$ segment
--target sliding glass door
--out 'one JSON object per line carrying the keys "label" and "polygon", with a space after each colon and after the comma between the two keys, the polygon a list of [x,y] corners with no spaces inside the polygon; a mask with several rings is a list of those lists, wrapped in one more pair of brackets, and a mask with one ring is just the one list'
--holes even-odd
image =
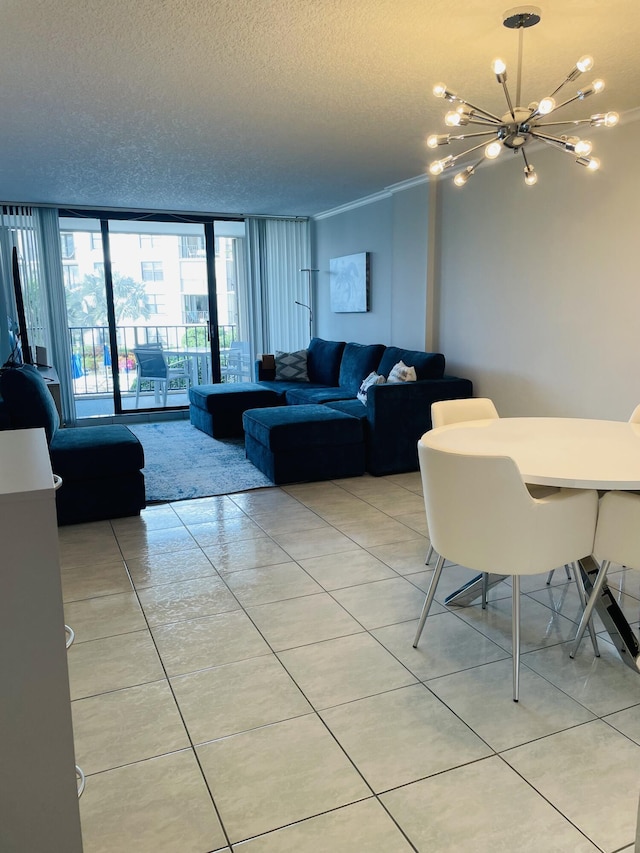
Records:
{"label": "sliding glass door", "polygon": [[233,221],[168,221],[158,216],[145,217],[140,219],[61,217],[60,230],[77,417],[188,407],[189,386],[216,381],[248,381],[251,377],[251,344],[240,320],[244,277],[244,223]]}

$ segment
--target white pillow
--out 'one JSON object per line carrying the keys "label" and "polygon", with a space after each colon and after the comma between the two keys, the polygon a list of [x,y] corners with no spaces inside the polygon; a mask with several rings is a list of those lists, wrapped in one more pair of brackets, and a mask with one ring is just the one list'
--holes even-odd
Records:
{"label": "white pillow", "polygon": [[367,394],[368,388],[374,385],[382,384],[386,382],[385,377],[374,372],[371,372],[363,381],[357,394],[357,399],[364,404],[367,405]]}
{"label": "white pillow", "polygon": [[396,384],[404,382],[412,382],[418,380],[414,366],[406,366],[402,360],[393,367],[387,379],[387,383]]}

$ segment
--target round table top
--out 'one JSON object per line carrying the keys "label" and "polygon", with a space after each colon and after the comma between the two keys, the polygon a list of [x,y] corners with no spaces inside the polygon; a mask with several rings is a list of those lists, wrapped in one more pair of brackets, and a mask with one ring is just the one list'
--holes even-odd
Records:
{"label": "round table top", "polygon": [[498,418],[494,419],[463,422],[433,429],[422,436],[421,442],[436,449],[464,453],[509,456],[516,462],[524,481],[528,483],[572,488],[621,489],[640,489],[640,424],[614,421],[560,418]]}

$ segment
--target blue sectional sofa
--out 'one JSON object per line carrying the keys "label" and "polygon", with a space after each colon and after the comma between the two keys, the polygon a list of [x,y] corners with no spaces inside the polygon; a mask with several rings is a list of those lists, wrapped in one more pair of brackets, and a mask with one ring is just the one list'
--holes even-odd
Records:
{"label": "blue sectional sofa", "polygon": [[143,448],[136,436],[126,426],[117,424],[87,427],[60,429],[58,413],[51,395],[43,378],[35,368],[26,365],[0,369],[0,394],[3,429],[45,428],[53,473],[62,477],[62,485],[56,492],[57,524],[64,525],[127,516],[136,515],[145,507],[144,460]]}
{"label": "blue sectional sofa", "polygon": [[[363,427],[366,470],[374,476],[418,470],[417,441],[431,426],[431,405],[434,401],[472,397],[473,389],[471,380],[445,375],[445,357],[440,353],[429,353],[382,345],[366,345],[312,338],[307,351],[307,381],[276,379],[276,368],[265,369],[260,359],[256,364],[257,383],[277,393],[279,405],[324,405],[360,420]],[[386,378],[399,361],[415,369],[416,381],[373,385],[366,391],[366,405],[357,398],[363,380],[373,372]]]}

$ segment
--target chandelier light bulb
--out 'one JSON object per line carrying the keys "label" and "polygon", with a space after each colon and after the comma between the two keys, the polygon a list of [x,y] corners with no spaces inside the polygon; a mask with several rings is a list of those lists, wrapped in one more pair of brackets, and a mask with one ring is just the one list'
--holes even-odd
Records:
{"label": "chandelier light bulb", "polygon": [[587,168],[588,171],[593,172],[599,169],[601,164],[599,159],[595,157],[591,158],[583,156],[576,159],[576,163],[583,166]]}
{"label": "chandelier light bulb", "polygon": [[578,60],[576,64],[576,68],[582,73],[583,73],[592,69],[594,62],[593,57],[589,55],[585,55]]}
{"label": "chandelier light bulb", "polygon": [[433,89],[433,95],[439,98],[444,98],[447,92],[446,85],[443,83],[437,83]]}
{"label": "chandelier light bulb", "polygon": [[431,134],[427,139],[427,146],[432,149],[436,148],[441,145],[449,144],[450,140],[450,134]]}
{"label": "chandelier light bulb", "polygon": [[460,172],[455,176],[453,181],[455,185],[459,187],[463,187],[467,182],[469,178],[474,172],[474,166],[470,166],[461,172]]}
{"label": "chandelier light bulb", "polygon": [[484,150],[485,156],[488,159],[492,160],[497,158],[501,152],[503,147],[501,143],[497,141],[493,141],[487,145]]}
{"label": "chandelier light bulb", "polygon": [[619,121],[619,113],[613,111],[607,112],[604,116],[604,123],[605,127],[613,127],[617,125]]}
{"label": "chandelier light bulb", "polygon": [[547,115],[551,113],[555,108],[556,104],[555,99],[551,97],[544,97],[539,103],[537,108],[537,112],[541,115]]}
{"label": "chandelier light bulb", "polygon": [[592,143],[588,140],[578,140],[575,144],[574,149],[575,153],[580,156],[587,156],[591,153],[592,149]]}
{"label": "chandelier light bulb", "polygon": [[533,166],[529,164],[524,168],[525,180],[525,184],[528,186],[532,186],[536,184],[538,180],[538,177]]}
{"label": "chandelier light bulb", "polygon": [[441,160],[437,160],[432,162],[429,166],[429,171],[431,175],[435,176],[440,175],[443,171],[444,167]]}
{"label": "chandelier light bulb", "polygon": [[603,91],[605,87],[605,82],[601,79],[595,79],[591,85],[583,90],[578,90],[577,97],[582,100],[587,97],[593,94],[597,94]]}
{"label": "chandelier light bulb", "polygon": [[448,111],[445,116],[445,124],[450,127],[460,126],[461,122],[461,115],[456,111]]}
{"label": "chandelier light bulb", "polygon": [[491,67],[494,74],[498,75],[504,73],[506,70],[506,64],[501,58],[497,58],[492,61]]}

